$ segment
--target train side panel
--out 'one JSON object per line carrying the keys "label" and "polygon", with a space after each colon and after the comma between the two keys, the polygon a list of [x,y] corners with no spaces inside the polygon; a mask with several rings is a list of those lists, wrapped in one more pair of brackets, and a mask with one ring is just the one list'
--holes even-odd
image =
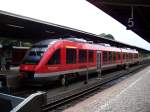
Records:
{"label": "train side panel", "polygon": [[[109,47],[93,44],[84,43],[68,41],[69,40],[59,40],[54,44],[49,47],[48,48],[39,59],[38,63],[31,64],[33,63],[28,64],[24,63],[20,66],[20,70],[21,70],[23,75],[29,72],[32,72],[34,78],[45,78],[50,79],[55,78],[59,78],[60,76],[73,74],[75,73],[79,74],[87,71],[92,72],[97,72],[97,51],[101,51],[101,68],[102,70],[106,70],[119,66],[130,64],[132,64],[138,61],[138,53],[137,51],[124,49],[113,47]],[[40,49],[35,48],[38,50]]]}

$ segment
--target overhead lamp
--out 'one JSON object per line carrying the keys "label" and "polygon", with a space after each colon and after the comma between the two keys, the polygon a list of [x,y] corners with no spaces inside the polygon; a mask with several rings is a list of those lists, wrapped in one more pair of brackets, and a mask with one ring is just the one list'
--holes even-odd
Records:
{"label": "overhead lamp", "polygon": [[46,30],[45,32],[48,33],[53,34],[51,33],[55,33],[55,32]]}
{"label": "overhead lamp", "polygon": [[11,24],[7,24],[7,26],[15,28],[23,29],[25,27],[16,25]]}

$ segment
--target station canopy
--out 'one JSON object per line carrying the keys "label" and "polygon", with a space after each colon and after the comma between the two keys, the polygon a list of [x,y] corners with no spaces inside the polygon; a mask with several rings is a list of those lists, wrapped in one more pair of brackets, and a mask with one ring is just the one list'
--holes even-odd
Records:
{"label": "station canopy", "polygon": [[7,38],[19,40],[31,42],[37,42],[41,40],[49,39],[66,38],[66,36],[69,36],[77,38],[82,38],[87,40],[88,41],[92,41],[95,43],[104,43],[108,44],[108,42],[111,46],[122,47],[130,48],[139,50],[148,52],[147,51],[147,50],[130,45],[125,44],[117,41],[100,37],[94,34],[71,28],[43,21],[27,17],[26,17],[3,11],[0,11],[0,38],[4,37]]}
{"label": "station canopy", "polygon": [[131,30],[140,36],[145,40],[149,42],[150,42],[150,0],[86,0],[88,1],[92,4],[94,5],[105,12],[118,21],[127,27],[127,29]]}

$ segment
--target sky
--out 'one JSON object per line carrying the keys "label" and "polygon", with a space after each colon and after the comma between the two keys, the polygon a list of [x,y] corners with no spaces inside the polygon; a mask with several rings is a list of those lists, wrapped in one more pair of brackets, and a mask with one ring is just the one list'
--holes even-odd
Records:
{"label": "sky", "polygon": [[150,44],[142,39],[138,35],[133,32],[129,30],[126,30],[126,27],[102,11],[85,0],[0,0],[0,10],[1,10],[13,13],[32,18],[42,20],[48,22],[57,24],[77,29],[91,33],[96,34],[106,33],[107,34],[112,34],[116,40],[121,42],[140,47],[150,50]]}

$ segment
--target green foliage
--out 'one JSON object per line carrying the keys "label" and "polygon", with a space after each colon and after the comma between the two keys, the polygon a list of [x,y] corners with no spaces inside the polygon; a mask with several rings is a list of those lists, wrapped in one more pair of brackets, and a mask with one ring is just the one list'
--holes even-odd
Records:
{"label": "green foliage", "polygon": [[115,40],[113,36],[114,35],[108,34],[103,37],[110,39]]}
{"label": "green foliage", "polygon": [[115,39],[112,34],[107,34],[103,33],[98,36],[106,38],[113,40],[115,40]]}

